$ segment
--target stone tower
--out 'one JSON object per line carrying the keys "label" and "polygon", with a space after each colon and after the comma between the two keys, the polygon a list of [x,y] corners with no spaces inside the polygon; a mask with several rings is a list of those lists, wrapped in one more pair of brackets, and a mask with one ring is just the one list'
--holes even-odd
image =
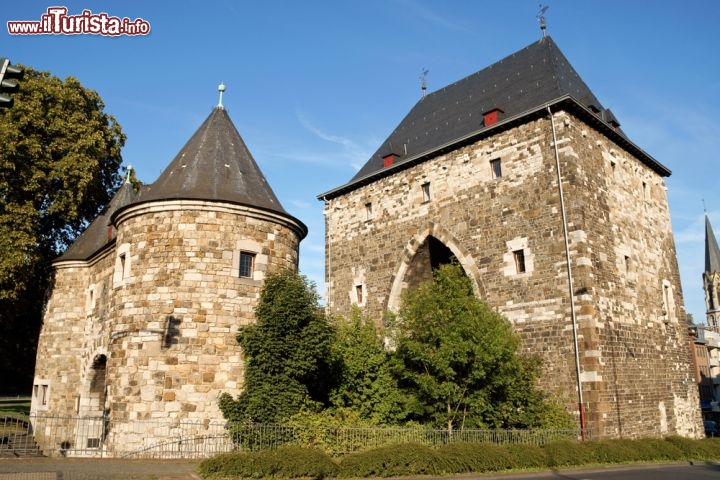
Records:
{"label": "stone tower", "polygon": [[[266,273],[283,269],[297,270],[300,242],[308,232],[306,226],[283,209],[225,110],[218,105],[154,183],[136,190],[130,182],[122,186],[109,206],[54,264],[55,278],[39,342],[32,406],[32,413],[67,417],[95,415],[105,417],[105,426],[78,431],[70,421],[65,432],[67,450],[99,448],[112,455],[112,451],[148,448],[167,434],[168,422],[222,420],[216,400],[223,391],[236,396],[242,389],[244,371],[241,351],[235,338],[238,327],[254,322],[254,310]],[[43,426],[35,425],[41,446],[46,431],[48,448],[57,448]]]}
{"label": "stone tower", "polygon": [[705,270],[703,274],[703,283],[705,292],[706,310],[706,321],[708,326],[714,331],[719,332],[718,328],[720,320],[720,251],[707,214],[705,216]]}
{"label": "stone tower", "polygon": [[[476,73],[422,97],[351,181],[318,196],[325,203],[326,239],[326,299],[328,310],[346,315],[354,305],[381,324],[384,311],[397,309],[404,290],[429,278],[437,265],[456,260],[472,281],[476,294],[510,320],[522,338],[525,352],[540,355],[544,362],[543,388],[563,399],[569,410],[579,415],[580,390],[588,428],[595,437],[631,437],[672,434],[701,435],[697,390],[694,384],[680,282],[664,179],[671,172],[629,139],[613,114],[603,107],[549,36]],[[577,364],[573,336],[577,330]]]}

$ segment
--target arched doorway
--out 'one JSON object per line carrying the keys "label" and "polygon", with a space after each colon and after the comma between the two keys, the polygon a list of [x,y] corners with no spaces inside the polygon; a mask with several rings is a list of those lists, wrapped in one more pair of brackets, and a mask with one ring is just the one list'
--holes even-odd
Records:
{"label": "arched doorway", "polygon": [[88,378],[87,399],[82,406],[85,414],[98,415],[102,415],[105,406],[106,384],[106,377],[107,357],[103,354],[99,354],[94,357],[88,373]]}
{"label": "arched doorway", "polygon": [[407,288],[414,288],[431,279],[434,271],[442,265],[457,262],[457,258],[450,249],[434,236],[429,235],[418,248],[415,254],[409,264],[405,276],[405,283]]}
{"label": "arched doorway", "polygon": [[478,297],[482,296],[480,272],[470,254],[460,244],[451,233],[439,226],[432,224],[416,236],[406,245],[402,259],[396,271],[390,293],[387,309],[394,312],[398,310],[402,293],[408,288],[413,288],[432,278],[432,272],[441,265],[456,262],[462,267],[465,273],[471,280],[474,292]]}

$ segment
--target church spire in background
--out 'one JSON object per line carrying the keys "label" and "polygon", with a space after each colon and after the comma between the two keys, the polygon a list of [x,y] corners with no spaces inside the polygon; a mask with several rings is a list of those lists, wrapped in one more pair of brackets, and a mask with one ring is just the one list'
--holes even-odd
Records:
{"label": "church spire in background", "polygon": [[713,231],[707,213],[705,215],[705,273],[720,273],[720,251]]}
{"label": "church spire in background", "polygon": [[720,251],[706,211],[705,213],[705,271],[703,274],[703,286],[705,291],[706,309],[706,321],[708,326],[716,331],[720,320]]}

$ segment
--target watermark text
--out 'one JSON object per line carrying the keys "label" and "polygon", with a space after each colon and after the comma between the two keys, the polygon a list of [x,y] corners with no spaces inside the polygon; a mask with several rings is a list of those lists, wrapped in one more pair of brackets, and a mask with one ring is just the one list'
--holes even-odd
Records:
{"label": "watermark text", "polygon": [[57,6],[48,8],[46,13],[42,15],[40,21],[7,21],[8,34],[15,35],[45,35],[49,34],[62,35],[91,34],[95,35],[116,36],[127,35],[131,36],[138,35],[147,35],[150,31],[150,23],[140,18],[131,21],[128,17],[121,18],[103,13],[96,14],[87,9],[78,15],[69,15],[66,7]]}

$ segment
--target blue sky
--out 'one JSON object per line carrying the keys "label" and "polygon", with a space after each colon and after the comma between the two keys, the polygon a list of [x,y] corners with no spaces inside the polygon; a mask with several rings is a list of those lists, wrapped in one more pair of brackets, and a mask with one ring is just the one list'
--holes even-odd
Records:
{"label": "blue sky", "polygon": [[[317,195],[347,182],[420,98],[420,71],[428,69],[428,91],[433,91],[481,69],[539,39],[538,0],[486,1],[482,0],[232,1],[122,2],[78,1],[45,3],[31,0],[4,3],[0,15],[0,55],[62,77],[73,76],[102,96],[108,112],[117,118],[128,138],[122,157],[146,184],[154,181],[217,104],[217,85],[222,81],[227,87],[223,103],[285,209],[308,225],[310,233],[302,243],[300,269],[323,290],[324,264],[324,219]],[[720,235],[720,192],[716,165],[720,157],[720,3],[714,0],[662,1],[606,1],[553,0],[546,14],[548,32],[604,106],[612,109],[630,139],[674,172],[667,184],[686,307],[698,323],[705,323],[705,310],[701,276],[704,266],[703,198],[716,233]],[[65,5],[72,16],[85,10],[149,22],[152,31],[146,36],[50,35],[10,36],[4,23],[9,20],[39,20],[50,6]]]}

